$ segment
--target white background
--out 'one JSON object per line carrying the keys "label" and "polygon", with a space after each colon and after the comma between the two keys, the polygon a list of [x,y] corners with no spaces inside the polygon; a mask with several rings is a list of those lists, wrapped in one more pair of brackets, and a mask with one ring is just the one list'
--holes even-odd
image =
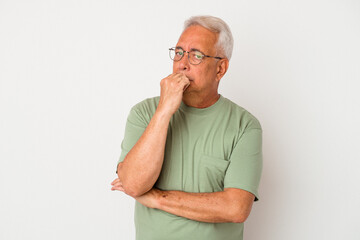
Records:
{"label": "white background", "polygon": [[264,131],[264,168],[260,191],[260,201],[255,204],[245,227],[245,240],[360,239],[359,226],[359,194],[360,92],[360,2],[347,0],[249,1],[126,1],[104,0],[20,1],[0,0],[0,239],[134,239],[133,209],[135,200],[119,192],[110,192],[110,182],[116,177],[115,170],[128,112],[133,105],[146,98],[159,95],[159,80],[171,73],[172,67],[167,48],[174,46],[182,30],[184,20],[193,15],[208,14],[223,18],[231,27],[235,40],[234,51],[229,70],[222,80],[220,93],[248,110],[260,120]]}

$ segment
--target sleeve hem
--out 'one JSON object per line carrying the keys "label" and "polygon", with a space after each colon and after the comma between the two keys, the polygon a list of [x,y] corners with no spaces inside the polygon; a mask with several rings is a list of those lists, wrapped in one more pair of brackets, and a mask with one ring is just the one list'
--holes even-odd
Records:
{"label": "sleeve hem", "polygon": [[226,185],[225,184],[224,189],[227,188],[236,188],[244,190],[253,194],[255,197],[254,201],[258,201],[259,200],[259,196],[258,191],[253,188],[255,187],[251,187],[243,185],[231,184],[231,183]]}

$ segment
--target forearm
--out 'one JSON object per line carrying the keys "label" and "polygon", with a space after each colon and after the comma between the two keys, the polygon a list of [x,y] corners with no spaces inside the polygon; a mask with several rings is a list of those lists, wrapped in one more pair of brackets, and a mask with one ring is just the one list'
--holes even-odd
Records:
{"label": "forearm", "polygon": [[160,173],[163,162],[165,145],[168,127],[171,115],[163,111],[157,110],[151,120],[143,134],[134,146],[126,156],[123,162],[118,167],[118,176],[122,183],[126,193],[132,196],[138,196],[150,190],[156,181]]}
{"label": "forearm", "polygon": [[182,73],[174,73],[161,80],[161,92],[159,102],[156,110],[150,122],[141,137],[126,156],[123,162],[118,167],[118,176],[125,192],[132,197],[137,197],[150,190],[158,178],[162,167],[166,140],[169,123],[172,116],[177,110],[181,103],[184,89],[190,84],[189,79]]}
{"label": "forearm", "polygon": [[[250,213],[252,205],[254,199],[252,194],[239,189],[233,190],[210,193],[190,193],[179,191],[159,191],[156,208],[176,215],[197,221],[214,223],[231,222],[244,222]],[[236,197],[234,197],[234,191],[236,191]]]}

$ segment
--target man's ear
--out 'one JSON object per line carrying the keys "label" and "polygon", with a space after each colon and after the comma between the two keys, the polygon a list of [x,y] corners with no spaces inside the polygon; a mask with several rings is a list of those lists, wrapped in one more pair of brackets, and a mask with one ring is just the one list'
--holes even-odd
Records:
{"label": "man's ear", "polygon": [[219,60],[217,64],[217,75],[216,80],[219,82],[222,77],[224,76],[227,71],[229,64],[229,60],[226,58]]}

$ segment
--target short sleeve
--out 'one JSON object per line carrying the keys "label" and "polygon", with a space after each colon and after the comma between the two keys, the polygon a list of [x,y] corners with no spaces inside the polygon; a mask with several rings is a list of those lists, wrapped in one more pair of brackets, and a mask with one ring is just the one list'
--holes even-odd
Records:
{"label": "short sleeve", "polygon": [[120,156],[117,164],[118,164],[123,161],[125,157],[142,135],[146,128],[148,124],[147,120],[141,114],[134,106],[131,110],[127,119],[124,136],[121,146],[121,154]]}
{"label": "short sleeve", "polygon": [[258,188],[260,180],[262,169],[262,132],[261,128],[252,128],[245,131],[240,138],[234,148],[229,160],[230,162],[225,176],[224,183],[224,188],[237,188],[245,190],[255,195],[255,201],[259,200],[258,192]]}

